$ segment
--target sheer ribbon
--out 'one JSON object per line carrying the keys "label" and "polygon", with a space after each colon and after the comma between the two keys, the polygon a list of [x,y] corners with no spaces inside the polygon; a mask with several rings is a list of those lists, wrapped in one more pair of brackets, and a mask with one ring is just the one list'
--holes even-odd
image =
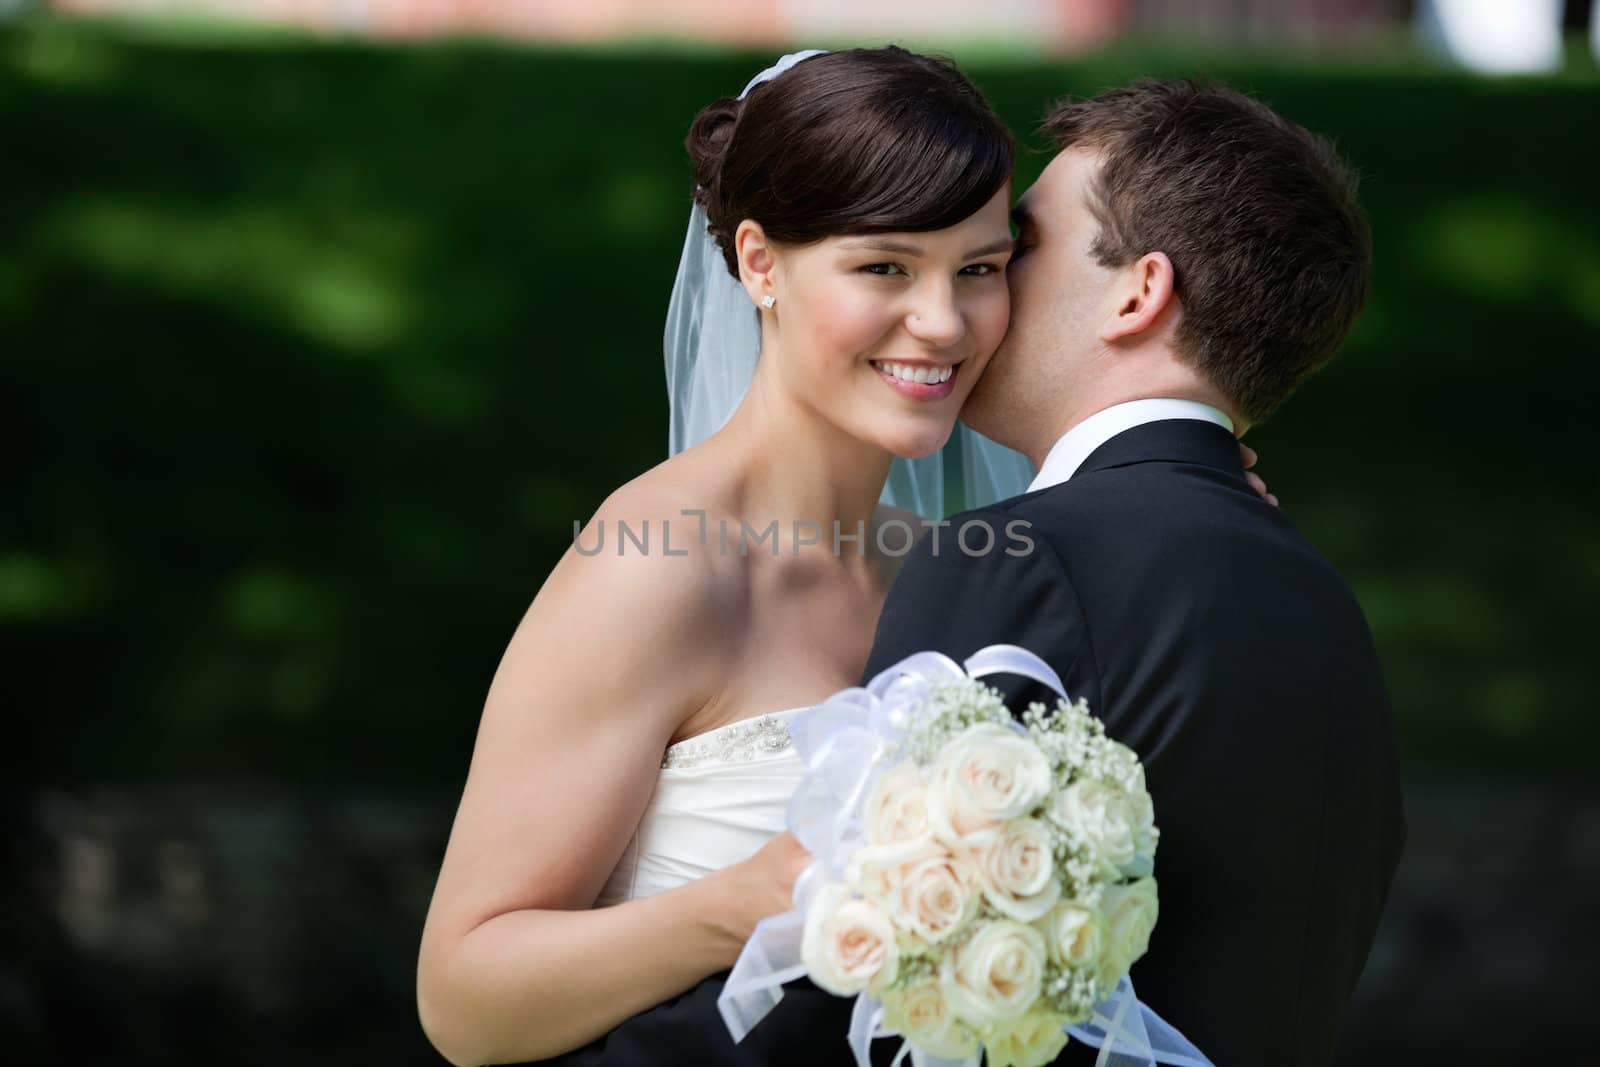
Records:
{"label": "sheer ribbon", "polygon": [[[828,881],[842,881],[849,857],[866,843],[860,809],[880,772],[880,757],[898,741],[911,715],[926,701],[930,686],[941,681],[1006,673],[1027,677],[1066,697],[1060,678],[1043,660],[1020,646],[998,643],[979,650],[961,664],[938,652],[918,652],[879,673],[864,687],[848,688],[790,720],[790,735],[807,768],[787,810],[787,827],[815,857],[795,885],[792,910],[759,922],[719,994],[718,1008],[735,1042],[740,1041],[782,999],[782,984],[807,974],[800,955],[805,916],[818,887]],[[1070,1037],[1100,1050],[1096,1067],[1212,1067],[1211,1062],[1178,1031],[1138,999],[1126,975],[1110,995],[1094,1007],[1090,1020],[1064,1028]],[[847,1039],[858,1067],[870,1067],[870,1041],[899,1034],[884,1027],[884,1005],[866,992],[856,997]],[[894,1063],[909,1057],[915,1067],[977,1067],[979,1058],[949,1059],[930,1055],[904,1042]]]}

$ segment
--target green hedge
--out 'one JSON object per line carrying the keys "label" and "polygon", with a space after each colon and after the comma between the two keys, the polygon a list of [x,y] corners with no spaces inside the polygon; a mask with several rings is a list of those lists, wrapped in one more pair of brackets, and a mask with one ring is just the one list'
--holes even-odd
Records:
{"label": "green hedge", "polygon": [[[768,57],[656,49],[584,53],[464,43],[388,48],[270,38],[172,40],[102,24],[33,20],[0,28],[0,317],[7,500],[0,532],[0,611],[11,705],[31,729],[34,773],[53,779],[236,774],[336,780],[455,781],[463,772],[484,690],[511,629],[581,518],[614,486],[662,458],[666,433],[659,331],[689,205],[681,136],[698,106],[737,87]],[[1360,69],[1128,51],[1066,64],[976,59],[969,70],[1025,138],[1047,101],[1149,73],[1209,73],[1256,92],[1294,119],[1333,136],[1360,168],[1378,243],[1374,298],[1342,357],[1251,438],[1286,509],[1352,580],[1379,636],[1409,763],[1570,770],[1590,764],[1600,733],[1590,712],[1600,548],[1593,427],[1600,310],[1600,211],[1593,79],[1482,81],[1402,64]],[[1030,152],[1018,178],[1030,179],[1048,157]]]}

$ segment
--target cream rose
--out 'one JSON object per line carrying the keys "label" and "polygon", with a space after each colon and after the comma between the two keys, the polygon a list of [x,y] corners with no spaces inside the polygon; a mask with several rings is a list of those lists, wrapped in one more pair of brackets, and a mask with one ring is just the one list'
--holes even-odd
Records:
{"label": "cream rose", "polygon": [[981,923],[969,939],[940,960],[941,989],[958,1016],[979,1030],[1001,1021],[1019,1018],[1033,1005],[1040,992],[1046,953],[1043,937],[1037,929],[1011,920],[1001,919]]}
{"label": "cream rose", "polygon": [[846,873],[848,885],[874,904],[901,931],[917,939],[923,946],[943,941],[965,925],[976,912],[981,892],[973,867],[930,837],[921,841],[880,847],[862,846],[853,857]]}
{"label": "cream rose", "polygon": [[987,1067],[1042,1067],[1053,1062],[1070,1041],[1063,1028],[1067,1021],[1066,1017],[1048,1012],[1032,1012],[1014,1021],[997,1024],[985,1038],[986,1060]]}
{"label": "cream rose", "polygon": [[864,811],[865,837],[870,846],[885,846],[913,842],[925,838],[930,832],[927,807],[926,784],[921,772],[914,763],[907,762],[894,767],[878,779],[869,797]]}
{"label": "cream rose", "polygon": [[807,913],[801,948],[802,960],[815,984],[833,994],[847,997],[864,989],[877,989],[894,980],[898,969],[898,953],[893,928],[888,918],[873,904],[853,897],[843,885],[833,884],[820,888]]}
{"label": "cream rose", "polygon": [[991,830],[966,838],[985,898],[1002,914],[1022,922],[1031,922],[1043,916],[1060,898],[1060,884],[1054,877],[1051,832],[1043,822],[1031,817],[1011,820]]}
{"label": "cream rose", "polygon": [[979,723],[947,742],[935,759],[929,778],[928,811],[934,834],[953,846],[968,834],[989,829],[1009,819],[1029,814],[1049,793],[1052,785],[1049,763],[1031,740],[998,723]]}
{"label": "cream rose", "polygon": [[960,1022],[950,1008],[938,980],[928,980],[911,986],[904,990],[885,993],[883,1000],[886,1025],[926,1052],[942,1058],[961,1059],[976,1055],[978,1044],[976,1034]]}
{"label": "cream rose", "polygon": [[853,891],[884,909],[899,885],[905,868],[922,860],[949,855],[949,851],[939,842],[929,837],[921,840],[881,846],[864,845],[857,848],[850,858],[846,870],[846,883]]}
{"label": "cream rose", "polygon": [[966,925],[976,913],[979,899],[979,889],[974,883],[974,874],[964,863],[942,848],[939,854],[926,856],[901,866],[894,874],[894,886],[887,899],[886,912],[897,927],[929,944],[941,943]]}
{"label": "cream rose", "polygon": [[1156,879],[1147,876],[1127,885],[1107,887],[1102,897],[1100,907],[1104,922],[1105,946],[1099,977],[1107,992],[1148,949],[1149,939],[1157,921],[1159,909]]}
{"label": "cream rose", "polygon": [[1063,966],[1077,968],[1092,967],[1100,958],[1102,947],[1102,931],[1100,919],[1094,911],[1072,903],[1063,903],[1056,906],[1046,915],[1041,925],[1051,960]]}
{"label": "cream rose", "polygon": [[1153,806],[1149,794],[1142,789],[1127,792],[1094,780],[1082,780],[1059,792],[1052,806],[1052,814],[1060,824],[1072,827],[1089,846],[1097,860],[1108,873],[1150,873],[1156,841]]}

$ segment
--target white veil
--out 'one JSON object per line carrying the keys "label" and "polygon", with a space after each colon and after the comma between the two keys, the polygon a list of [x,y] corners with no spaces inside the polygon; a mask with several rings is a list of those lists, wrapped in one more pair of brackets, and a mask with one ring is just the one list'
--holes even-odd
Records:
{"label": "white veil", "polygon": [[[668,310],[664,340],[669,406],[669,456],[709,438],[730,419],[753,379],[760,348],[759,314],[741,284],[729,274],[723,256],[708,232],[708,217],[698,202],[693,207]],[[943,450],[914,460],[895,457],[880,502],[912,510],[925,518],[940,519],[955,511],[979,507],[1023,492],[1035,473],[1028,458],[977,433],[959,422]],[[740,94],[741,99],[755,86],[824,51],[810,50],[785,55],[778,63],[757,75]]]}

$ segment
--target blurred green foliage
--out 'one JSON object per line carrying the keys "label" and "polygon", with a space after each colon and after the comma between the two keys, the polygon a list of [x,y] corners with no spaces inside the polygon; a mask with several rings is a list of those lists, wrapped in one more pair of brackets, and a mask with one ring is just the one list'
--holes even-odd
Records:
{"label": "blurred green foliage", "polygon": [[[667,49],[577,53],[463,42],[393,48],[270,36],[148,34],[126,26],[38,19],[0,26],[0,325],[8,501],[0,531],[0,616],[12,716],[25,726],[33,775],[58,780],[175,775],[454,782],[463,773],[484,691],[504,643],[573,529],[611,488],[663,458],[666,433],[659,333],[690,202],[681,137],[699,106],[738,87],[770,57]],[[1006,62],[988,51],[968,69],[1027,142],[1019,184],[1048,160],[1030,131],[1048,101],[1152,73],[1220,76],[1334,139],[1361,170],[1377,243],[1374,297],[1343,356],[1250,438],[1288,511],[1355,584],[1383,651],[1408,763],[1537,771],[1591,767],[1600,732],[1590,711],[1594,634],[1585,609],[1600,595],[1600,530],[1592,426],[1600,320],[1600,146],[1591,134],[1600,94],[1592,77],[1491,82],[1395,62],[1369,67],[1129,50],[1068,62]]]}

